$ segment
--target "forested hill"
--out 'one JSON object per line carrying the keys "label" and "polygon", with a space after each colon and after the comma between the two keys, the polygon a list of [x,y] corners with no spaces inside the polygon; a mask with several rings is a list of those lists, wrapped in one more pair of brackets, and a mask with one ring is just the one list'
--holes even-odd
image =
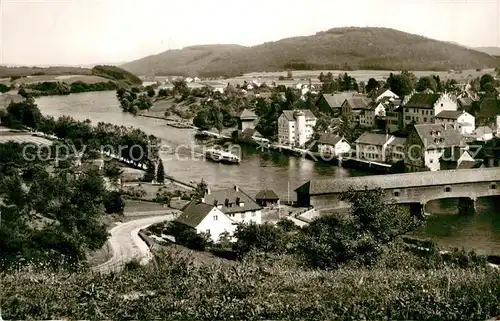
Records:
{"label": "forested hill", "polygon": [[436,70],[486,68],[499,66],[497,58],[459,45],[427,38],[387,28],[367,28],[352,27],[331,29],[311,36],[289,38],[250,47],[234,45],[211,45],[188,47],[181,50],[171,50],[124,64],[120,66],[136,75],[159,74],[179,74],[183,75],[216,76],[226,75],[231,76],[248,72],[267,71],[277,71],[287,69],[311,69],[354,70],[364,69],[393,70]]}

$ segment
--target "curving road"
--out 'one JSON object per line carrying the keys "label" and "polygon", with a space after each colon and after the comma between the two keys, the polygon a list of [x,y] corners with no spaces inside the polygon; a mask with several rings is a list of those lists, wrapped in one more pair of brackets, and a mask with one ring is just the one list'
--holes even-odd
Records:
{"label": "curving road", "polygon": [[117,270],[125,264],[135,259],[139,260],[142,264],[147,263],[151,258],[151,253],[146,243],[138,236],[138,232],[142,229],[154,224],[165,221],[173,220],[178,211],[172,210],[169,214],[139,219],[120,224],[114,227],[110,231],[111,235],[108,241],[112,249],[112,257],[108,261],[92,268],[95,270],[102,272],[113,270]]}

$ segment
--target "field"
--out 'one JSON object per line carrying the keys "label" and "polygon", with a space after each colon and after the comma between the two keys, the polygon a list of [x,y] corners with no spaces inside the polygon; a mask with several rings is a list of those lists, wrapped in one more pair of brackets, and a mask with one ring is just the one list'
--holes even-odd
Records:
{"label": "field", "polygon": [[[102,77],[90,75],[59,75],[61,76],[53,75],[41,75],[39,76],[29,76],[17,79],[14,83],[21,84],[26,84],[44,82],[64,82],[70,84],[74,82],[80,81],[91,84],[93,83],[106,82],[110,81],[110,80]],[[1,83],[8,85],[10,84],[10,79],[2,79],[0,82]]]}
{"label": "field", "polygon": [[[256,72],[244,74],[243,76],[230,78],[225,81],[237,84],[241,84],[245,81],[249,82],[253,80],[259,79],[260,82],[272,83],[274,81],[277,85],[281,84],[285,85],[299,81],[307,81],[310,77],[313,82],[318,80],[318,76],[322,72],[326,75],[329,71],[335,76],[339,74],[347,73],[355,78],[358,82],[361,81],[367,82],[369,78],[374,78],[378,80],[382,80],[387,79],[390,73],[400,73],[396,71],[382,70],[356,70],[352,71],[332,70],[296,70],[292,72],[294,80],[286,80],[278,81],[279,76],[287,77],[287,71],[279,72]],[[485,69],[477,72],[474,68],[467,70],[463,70],[460,74],[455,71],[451,72],[441,71],[411,71],[418,77],[433,75],[439,75],[442,81],[451,78],[452,78],[460,82],[462,80],[471,80],[477,77],[481,77],[483,74],[488,73],[493,74],[495,69]]]}
{"label": "field", "polygon": [[142,212],[157,211],[168,210],[169,208],[168,207],[164,207],[162,204],[150,202],[145,202],[133,200],[125,200],[125,213],[136,212]]}
{"label": "field", "polygon": [[49,140],[41,137],[32,136],[32,135],[24,133],[4,132],[0,132],[0,144],[3,144],[9,141],[17,142],[18,143],[30,143],[40,145],[48,145],[48,146],[52,145],[52,141]]}

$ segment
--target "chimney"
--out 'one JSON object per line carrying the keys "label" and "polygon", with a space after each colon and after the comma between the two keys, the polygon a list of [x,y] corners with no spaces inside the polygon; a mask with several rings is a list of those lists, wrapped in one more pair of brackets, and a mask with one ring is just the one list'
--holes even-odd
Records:
{"label": "chimney", "polygon": [[235,191],[238,192],[239,192],[239,187],[235,185],[234,188]]}

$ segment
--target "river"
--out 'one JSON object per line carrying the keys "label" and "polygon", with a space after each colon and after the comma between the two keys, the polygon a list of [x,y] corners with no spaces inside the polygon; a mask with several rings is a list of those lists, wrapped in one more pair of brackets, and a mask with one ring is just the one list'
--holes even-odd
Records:
{"label": "river", "polygon": [[[42,113],[56,117],[66,114],[78,120],[90,119],[93,123],[104,122],[127,126],[133,126],[161,138],[164,151],[160,153],[167,173],[183,181],[200,181],[202,178],[214,189],[237,185],[253,197],[261,189],[272,189],[284,200],[295,199],[294,189],[311,179],[328,178],[334,177],[339,178],[369,174],[361,171],[334,166],[298,157],[290,157],[275,153],[257,151],[253,148],[243,148],[241,164],[237,165],[224,165],[197,159],[186,152],[188,147],[196,144],[194,137],[195,131],[188,129],[178,129],[166,126],[162,120],[134,116],[121,111],[113,91],[75,94],[67,96],[57,96],[39,97],[36,101]],[[500,255],[500,208],[492,199],[481,200],[478,212],[475,216],[463,217],[453,213],[457,201],[451,200],[429,202],[426,212],[434,214],[429,218],[426,226],[414,234],[434,239],[443,246],[463,247],[467,249],[475,249],[482,253]],[[172,153],[176,148],[180,149],[181,153]]]}

